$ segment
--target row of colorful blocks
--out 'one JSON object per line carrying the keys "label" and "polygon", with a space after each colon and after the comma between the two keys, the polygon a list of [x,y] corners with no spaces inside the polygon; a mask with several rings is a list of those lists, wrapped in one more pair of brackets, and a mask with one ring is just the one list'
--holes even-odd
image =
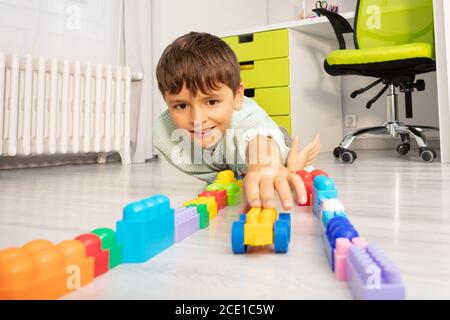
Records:
{"label": "row of colorful blocks", "polygon": [[310,173],[303,170],[296,173],[302,177],[306,187],[314,215],[320,219],[322,228],[322,238],[326,255],[337,280],[346,281],[349,288],[355,298],[368,300],[377,299],[405,299],[405,288],[401,278],[400,270],[380,249],[372,245],[368,245],[367,241],[361,237],[350,221],[342,204],[338,199],[338,194],[334,182],[325,172],[317,170]]}
{"label": "row of colorful blocks", "polygon": [[[205,229],[220,210],[231,203],[235,204],[241,200],[240,187],[231,170],[218,175],[224,188],[204,192],[184,207],[176,209],[171,208],[169,198],[163,195],[156,195],[127,205],[123,210],[123,219],[117,222],[116,231],[106,228],[97,229],[88,234],[81,235],[72,240],[63,241],[57,245],[45,240],[37,240],[29,242],[21,248],[10,248],[0,251],[0,299],[56,299],[93,281],[94,278],[123,263],[142,263],[169,247],[175,242],[179,242],[200,229]],[[227,188],[230,183],[239,187],[237,191],[233,186],[231,194],[227,196]]]}

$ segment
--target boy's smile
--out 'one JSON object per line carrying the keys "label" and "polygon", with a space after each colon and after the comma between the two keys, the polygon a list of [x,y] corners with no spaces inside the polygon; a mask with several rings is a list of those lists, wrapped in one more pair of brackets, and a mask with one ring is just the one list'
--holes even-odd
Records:
{"label": "boy's smile", "polygon": [[232,90],[227,85],[221,84],[216,89],[212,89],[207,93],[203,93],[199,89],[195,95],[184,86],[179,93],[173,94],[166,92],[164,97],[167,104],[169,113],[177,128],[187,130],[193,140],[203,148],[209,147],[218,142],[230,126],[234,110],[240,110],[243,100],[243,85],[241,84],[234,95]]}

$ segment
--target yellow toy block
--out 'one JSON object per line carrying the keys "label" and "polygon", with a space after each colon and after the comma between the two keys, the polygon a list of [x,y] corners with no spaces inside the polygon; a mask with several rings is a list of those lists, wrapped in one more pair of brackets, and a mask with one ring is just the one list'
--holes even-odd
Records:
{"label": "yellow toy block", "polygon": [[206,197],[198,197],[193,200],[190,201],[183,204],[183,206],[187,207],[188,205],[195,204],[195,205],[202,204],[206,204],[209,215],[209,219],[210,221],[216,217],[218,212],[217,205],[215,198],[216,197],[210,196]]}
{"label": "yellow toy block", "polygon": [[231,183],[236,181],[234,174],[234,172],[230,170],[225,170],[220,172],[219,172],[216,178],[215,183],[219,183],[226,184]]}
{"label": "yellow toy block", "polygon": [[244,245],[259,246],[273,244],[273,226],[276,220],[277,216],[277,211],[274,209],[269,209],[253,208],[246,214],[246,222],[244,228]]}

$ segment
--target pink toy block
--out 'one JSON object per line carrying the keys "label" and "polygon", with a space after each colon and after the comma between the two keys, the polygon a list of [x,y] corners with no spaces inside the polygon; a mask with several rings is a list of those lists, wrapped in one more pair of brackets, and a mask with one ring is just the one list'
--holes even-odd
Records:
{"label": "pink toy block", "polygon": [[179,242],[199,230],[199,214],[197,214],[197,207],[184,207],[175,209],[175,242]]}
{"label": "pink toy block", "polygon": [[350,240],[346,238],[340,238],[336,239],[336,248],[334,251],[334,268],[335,276],[338,281],[347,281],[347,261],[349,253],[350,248],[353,244],[359,246],[366,249],[368,245],[366,239],[359,237],[355,237],[350,243]]}

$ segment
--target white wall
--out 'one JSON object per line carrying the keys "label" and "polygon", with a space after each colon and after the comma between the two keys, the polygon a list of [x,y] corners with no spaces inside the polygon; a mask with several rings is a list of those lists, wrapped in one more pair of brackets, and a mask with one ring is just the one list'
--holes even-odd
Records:
{"label": "white wall", "polygon": [[[269,24],[289,21],[296,20],[305,8],[307,17],[309,15],[315,15],[312,11],[315,7],[316,0],[267,0],[268,16],[268,20],[267,18]],[[356,4],[356,0],[328,0],[329,5],[339,5],[339,13],[354,11]]]}
{"label": "white wall", "polygon": [[229,30],[235,30],[263,25],[267,24],[267,12],[265,0],[229,0],[225,1],[221,0],[164,0],[160,2],[160,40],[162,49],[178,37],[191,31],[198,31],[216,34],[222,33]]}
{"label": "white wall", "polygon": [[30,54],[34,56],[42,56],[61,59],[78,60],[85,62],[115,64],[119,62],[120,8],[121,0],[0,0],[0,51],[8,53]]}

